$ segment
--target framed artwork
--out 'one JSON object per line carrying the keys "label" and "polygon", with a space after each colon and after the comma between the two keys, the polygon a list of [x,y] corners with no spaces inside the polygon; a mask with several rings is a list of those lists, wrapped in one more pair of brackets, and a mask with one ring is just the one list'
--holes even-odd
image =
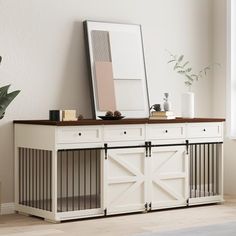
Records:
{"label": "framed artwork", "polygon": [[116,23],[85,21],[84,24],[85,37],[87,46],[90,76],[91,75],[92,100],[94,109],[94,117],[104,116],[107,111],[113,111],[118,110],[127,118],[145,118],[149,117],[149,101],[147,83],[145,64],[143,46],[142,33],[140,25]]}

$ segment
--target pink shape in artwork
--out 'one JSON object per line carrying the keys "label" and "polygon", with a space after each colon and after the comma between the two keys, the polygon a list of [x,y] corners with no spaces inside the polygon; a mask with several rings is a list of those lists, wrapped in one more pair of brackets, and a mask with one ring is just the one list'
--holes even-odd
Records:
{"label": "pink shape in artwork", "polygon": [[102,111],[106,111],[110,110],[112,111],[116,110],[116,106],[115,93],[113,76],[112,63],[110,62],[95,62],[96,83],[97,89],[97,90],[98,110]]}

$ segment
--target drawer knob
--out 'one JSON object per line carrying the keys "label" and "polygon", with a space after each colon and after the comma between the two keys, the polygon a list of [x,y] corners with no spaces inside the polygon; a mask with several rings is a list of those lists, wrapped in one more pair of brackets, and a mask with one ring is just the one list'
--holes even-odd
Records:
{"label": "drawer knob", "polygon": [[80,132],[77,134],[80,136],[83,134]]}
{"label": "drawer knob", "polygon": [[124,130],[124,134],[127,134],[126,130],[125,132]]}
{"label": "drawer knob", "polygon": [[204,127],[203,131],[206,132],[206,129]]}
{"label": "drawer knob", "polygon": [[168,130],[165,130],[165,133],[168,133]]}

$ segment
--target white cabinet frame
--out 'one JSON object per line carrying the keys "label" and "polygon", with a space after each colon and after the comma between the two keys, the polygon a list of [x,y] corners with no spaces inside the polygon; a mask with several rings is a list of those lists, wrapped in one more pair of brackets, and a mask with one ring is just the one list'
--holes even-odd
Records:
{"label": "white cabinet frame", "polygon": [[[15,124],[15,210],[33,215],[39,216],[51,221],[59,221],[78,218],[82,218],[140,211],[145,211],[191,205],[221,202],[223,201],[223,122],[206,122],[195,124],[197,123],[190,123],[166,124],[148,124],[104,125],[78,126],[64,127],[52,125]],[[85,209],[63,212],[58,212],[57,187],[57,172],[58,150],[64,150],[91,149],[96,147],[100,152],[100,174],[101,182],[100,188],[101,194],[100,207],[95,209]],[[52,211],[45,210],[20,204],[19,199],[19,148],[32,149],[51,152],[52,160]],[[219,191],[217,195],[190,198],[189,189],[189,157],[188,148],[190,143],[218,143],[220,147],[219,152]],[[167,157],[163,154],[166,159],[166,166],[161,164],[156,170],[154,166],[155,162],[162,158],[160,151],[169,152],[175,152],[176,158],[179,154],[183,155],[182,163],[183,167],[182,172],[180,166],[176,169],[172,168],[176,163],[173,155],[172,158],[173,163],[169,162]],[[164,191],[159,196],[154,194],[153,184]],[[109,134],[115,133],[115,137],[104,136],[104,131]],[[140,195],[136,195],[132,204],[132,196],[137,190]],[[161,139],[161,132],[166,132],[167,129],[168,134]],[[64,139],[63,134],[65,130],[68,138]],[[166,193],[169,197],[161,199]],[[114,186],[119,186],[113,193]],[[158,130],[157,136],[153,130]],[[193,132],[197,128],[197,133]],[[80,137],[72,138],[77,135]],[[89,138],[91,135],[91,143]],[[188,140],[189,144],[185,142]],[[116,192],[118,195],[116,199]]]}

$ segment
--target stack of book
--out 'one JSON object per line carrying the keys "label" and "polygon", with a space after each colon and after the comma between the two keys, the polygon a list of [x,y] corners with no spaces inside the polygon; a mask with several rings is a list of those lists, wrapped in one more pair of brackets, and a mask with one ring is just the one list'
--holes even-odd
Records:
{"label": "stack of book", "polygon": [[175,117],[173,112],[171,111],[152,111],[151,114],[150,119],[159,120],[165,120],[174,119],[177,117]]}

